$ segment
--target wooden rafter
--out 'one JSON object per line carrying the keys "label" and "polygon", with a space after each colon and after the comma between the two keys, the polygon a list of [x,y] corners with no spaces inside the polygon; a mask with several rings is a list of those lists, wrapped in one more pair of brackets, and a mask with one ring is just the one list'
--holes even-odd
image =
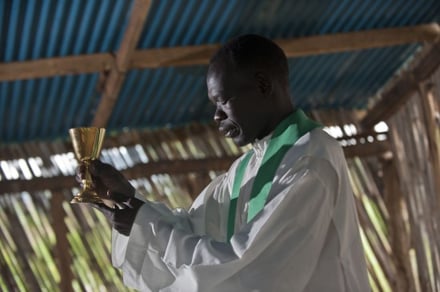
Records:
{"label": "wooden rafter", "polygon": [[[221,158],[192,159],[184,160],[167,160],[138,164],[131,168],[121,171],[127,179],[135,179],[143,177],[148,177],[155,174],[183,174],[193,172],[224,171],[228,168],[236,157],[225,157]],[[31,180],[22,180],[0,181],[0,193],[13,193],[25,191],[39,191],[48,189],[52,190],[56,190],[72,188],[79,185],[78,184],[73,176],[57,176],[49,178],[35,178]]]}
{"label": "wooden rafter", "polygon": [[381,94],[381,98],[368,112],[361,122],[361,125],[366,129],[372,128],[376,124],[381,121],[385,121],[400,109],[413,94],[419,90],[419,84],[429,78],[440,65],[440,41],[437,41],[428,47],[417,63],[412,69],[401,74],[394,84],[387,89]]}
{"label": "wooden rafter", "polygon": [[[124,175],[127,179],[135,179],[143,177],[147,177],[156,174],[183,174],[193,172],[226,171],[237,157],[222,157],[220,158],[192,159],[185,160],[181,159],[177,160],[167,160],[138,164],[131,168],[122,171]],[[55,190],[71,188],[79,185],[73,176],[58,176],[49,178],[35,178],[31,180],[22,180],[0,181],[0,193],[12,193],[24,191],[36,191],[48,189]],[[390,150],[388,141],[376,141],[373,143],[360,144],[344,147],[345,156],[348,158],[356,156],[362,157],[367,156],[377,156]],[[369,135],[356,135],[348,138],[358,140],[363,137],[367,137]]]}
{"label": "wooden rafter", "polygon": [[[313,55],[334,53],[399,45],[417,42],[431,42],[437,39],[440,35],[440,27],[436,24],[429,24],[411,27],[379,29],[375,30],[343,33],[287,39],[281,39],[275,40],[289,58]],[[154,68],[172,66],[202,65],[208,63],[210,58],[215,51],[219,48],[219,44],[207,45],[187,47],[165,48],[150,50],[138,51],[133,55],[132,66],[135,68]]]}
{"label": "wooden rafter", "polygon": [[[438,145],[438,141],[440,141],[440,129],[436,115],[438,115],[440,105],[435,96],[435,88],[433,84],[421,84],[419,88],[419,95],[422,107],[423,113],[424,122],[426,127],[428,148],[430,155],[430,163],[432,167],[433,177],[436,178],[440,178],[440,145]],[[440,180],[435,178],[434,182],[435,192],[437,195],[438,200],[437,201],[440,208]]]}
{"label": "wooden rafter", "polygon": [[286,52],[289,57],[297,57],[301,56],[323,54],[352,51],[365,49],[369,49],[423,42],[432,42],[437,40],[440,35],[440,26],[435,23],[431,24],[421,25],[411,27],[393,28],[378,29],[374,30],[353,32],[308,37],[302,38],[299,43],[295,39],[289,40],[281,40],[277,42]]}
{"label": "wooden rafter", "polygon": [[60,274],[61,278],[60,283],[60,290],[67,292],[73,291],[72,282],[73,278],[74,278],[71,267],[72,262],[72,258],[70,254],[70,248],[67,236],[68,230],[65,221],[66,214],[62,206],[63,202],[66,200],[62,192],[58,190],[54,192],[51,199],[51,203],[52,223],[54,229],[56,240],[55,253]]}
{"label": "wooden rafter", "polygon": [[357,145],[344,147],[344,153],[346,158],[358,157],[379,156],[389,151],[390,151],[390,146],[388,141],[375,141],[377,142],[366,144],[359,144]]}
{"label": "wooden rafter", "polygon": [[[80,74],[94,72],[101,72],[104,68],[118,70],[116,73],[132,69],[157,68],[161,67],[199,65],[207,64],[212,53],[218,48],[220,44],[207,44],[195,46],[149,49],[132,51],[128,49],[119,60],[111,60],[111,55],[106,53],[90,55],[83,55],[72,57],[60,57],[32,61],[5,63],[0,64],[0,81],[6,81],[72,74]],[[297,38],[274,40],[285,50],[287,57],[299,57],[320,54],[334,53],[376,48],[424,42],[434,42],[440,37],[440,28],[437,23],[407,27],[382,29],[363,31]],[[75,58],[74,64],[68,62],[66,58]],[[126,41],[124,46],[130,47]],[[97,60],[105,60],[104,64]],[[132,36],[132,40],[136,39]]]}
{"label": "wooden rafter", "polygon": [[92,124],[97,127],[105,127],[112,112],[125,77],[131,57],[135,50],[145,23],[149,11],[151,6],[151,0],[135,0],[132,5],[130,21],[126,30],[120,47],[116,55],[115,65],[110,71],[104,85],[104,90],[93,121]]}
{"label": "wooden rafter", "polygon": [[[0,145],[0,160],[6,160],[8,161],[33,157],[46,157],[50,152],[50,155],[63,154],[74,151],[70,140],[65,141],[58,141],[50,143],[38,141],[30,141],[17,144],[8,144]],[[364,111],[334,110],[315,110],[308,113],[315,119],[325,126],[343,125],[352,123],[357,124],[364,115]],[[142,130],[134,130],[127,132],[121,132],[115,135],[114,134],[106,136],[103,145],[103,149],[122,146],[131,147],[139,144],[143,145],[148,144],[149,138],[144,136],[147,134]],[[216,125],[212,124],[204,128],[194,127],[190,130],[193,135],[204,133],[209,130],[215,135],[219,135]],[[182,127],[180,128],[174,128],[172,132],[176,139],[184,139],[188,138],[188,128]]]}
{"label": "wooden rafter", "polygon": [[0,81],[9,81],[25,79],[31,79],[67,75],[84,74],[93,73],[111,70],[115,65],[114,57],[109,53],[99,53],[94,54],[60,57],[43,59],[20,62],[0,63]]}
{"label": "wooden rafter", "polygon": [[358,110],[336,109],[319,109],[315,110],[311,110],[310,113],[311,117],[326,126],[342,126],[348,124],[354,124],[357,126],[359,122],[366,114],[366,110]]}
{"label": "wooden rafter", "polygon": [[[345,141],[348,145],[343,147],[345,157],[348,158],[359,157],[376,156],[380,156],[390,151],[391,148],[388,139],[388,133],[378,133],[374,131],[367,131],[369,132],[364,132],[354,135],[338,138],[339,141]],[[384,137],[382,139],[378,139],[379,135]]]}

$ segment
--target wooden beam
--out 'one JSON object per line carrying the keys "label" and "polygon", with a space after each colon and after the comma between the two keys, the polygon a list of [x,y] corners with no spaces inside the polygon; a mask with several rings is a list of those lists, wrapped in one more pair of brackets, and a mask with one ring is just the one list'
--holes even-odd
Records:
{"label": "wooden beam", "polygon": [[111,115],[127,72],[129,68],[129,62],[135,50],[145,23],[149,11],[151,6],[151,0],[135,0],[132,5],[130,21],[125,32],[123,40],[119,49],[116,55],[116,66],[108,73],[108,77],[104,85],[104,91],[97,109],[92,125],[98,127],[105,127]]}
{"label": "wooden beam", "polygon": [[437,202],[440,209],[440,180],[437,178],[440,178],[440,146],[437,141],[440,141],[440,127],[438,123],[438,118],[437,116],[440,111],[440,104],[435,96],[435,84],[429,83],[431,84],[420,84],[419,89],[419,97],[421,102],[422,114],[427,134],[426,138],[428,143],[429,154],[428,157],[430,158],[428,163],[430,163],[432,167],[432,177],[437,179],[433,179],[433,183],[437,197]]}
{"label": "wooden beam", "polygon": [[411,263],[408,255],[411,247],[409,235],[406,226],[406,217],[402,202],[404,198],[402,193],[399,174],[398,175],[396,159],[390,159],[386,160],[382,159],[381,161],[383,172],[383,192],[384,202],[388,211],[388,213],[393,215],[388,217],[389,238],[392,249],[392,258],[396,268],[396,274],[394,278],[395,287],[395,291],[415,291],[415,284],[411,269]]}
{"label": "wooden beam", "polygon": [[316,110],[310,110],[310,114],[312,118],[318,121],[325,126],[342,126],[348,124],[353,124],[357,126],[360,120],[365,116],[366,112],[365,110],[356,110],[334,109],[320,109]]}
{"label": "wooden beam", "polygon": [[366,129],[370,129],[376,124],[381,121],[385,121],[398,111],[415,92],[417,92],[420,83],[424,81],[430,77],[440,65],[440,41],[437,42],[429,46],[426,53],[424,53],[419,61],[412,69],[401,74],[400,78],[398,78],[396,82],[381,94],[381,99],[370,109],[365,117],[361,122],[362,127]]}
{"label": "wooden beam", "polygon": [[[434,24],[422,25],[410,27],[379,29],[375,30],[343,33],[287,39],[279,39],[275,41],[284,51],[288,58],[322,54],[334,53],[376,48],[407,44],[417,42],[431,42],[437,40],[440,35],[440,28],[438,24]],[[208,64],[210,58],[213,54],[220,46],[219,44],[186,47],[164,48],[138,51],[134,54],[131,67],[140,69],[145,68],[154,68],[172,66],[178,66],[199,65]]]}
{"label": "wooden beam", "polygon": [[[193,159],[185,160],[168,160],[138,164],[131,168],[121,171],[127,179],[135,179],[143,177],[147,177],[156,174],[182,174],[192,172],[226,171],[232,163],[238,157],[224,157],[220,158]],[[49,178],[35,178],[31,180],[22,180],[0,181],[0,193],[13,193],[25,191],[30,192],[49,189],[54,190],[72,188],[79,185],[73,176],[58,176]],[[347,146],[343,148],[346,158],[354,157],[377,156],[390,150],[388,141],[378,141],[376,140],[372,143],[358,143],[352,146]],[[364,137],[370,136],[370,134],[367,133],[349,137],[346,139],[356,139],[357,141]]]}
{"label": "wooden beam", "polygon": [[[299,57],[322,54],[336,53],[359,50],[401,45],[417,42],[434,42],[440,35],[440,27],[436,23],[409,27],[380,29],[368,31],[363,31],[297,38],[275,40],[281,47],[288,58]],[[131,67],[140,69],[147,68],[155,68],[173,66],[178,66],[201,65],[208,64],[210,58],[220,46],[220,44],[213,44],[211,45],[205,45],[185,47],[165,48],[136,51],[131,62]]]}
{"label": "wooden beam", "polygon": [[[132,53],[130,58],[126,57],[117,61],[111,60],[111,55],[106,53],[100,54],[52,58],[40,60],[9,63],[0,64],[0,81],[6,81],[71,74],[79,74],[95,72],[112,69],[115,62],[120,66],[127,65],[126,69],[139,69],[175,66],[206,65],[212,54],[219,48],[220,44],[203,44],[205,45],[138,50]],[[358,50],[425,42],[434,42],[440,37],[440,28],[437,23],[407,27],[380,29],[375,30],[351,32],[317,36],[275,40],[285,51],[288,58],[322,54],[337,53]],[[98,66],[95,58],[109,60],[107,66]],[[65,58],[75,58],[75,62],[67,62]]]}
{"label": "wooden beam", "polygon": [[375,141],[377,142],[363,144],[359,144],[351,146],[347,146],[343,148],[344,152],[346,158],[359,157],[378,156],[387,152],[390,151],[390,145],[388,141]]}
{"label": "wooden beam", "polygon": [[60,291],[64,291],[68,292],[73,291],[72,280],[73,282],[73,275],[71,266],[72,262],[72,258],[70,252],[70,248],[67,236],[68,231],[65,222],[65,217],[66,215],[62,205],[66,200],[64,196],[62,191],[55,191],[52,196],[51,201],[52,227],[53,226],[56,238],[55,253],[59,271],[61,276],[60,287]]}
{"label": "wooden beam", "polygon": [[[151,145],[156,145],[163,142],[168,143],[171,141],[188,139],[195,135],[208,136],[212,134],[218,136],[218,139],[225,139],[219,132],[216,125],[212,122],[210,125],[194,124],[178,127],[171,129],[170,135],[176,137],[161,140],[155,139],[153,144],[149,135],[154,135],[163,130],[157,129],[153,130],[141,129],[133,129],[129,131],[123,131],[116,134],[110,133],[105,137],[102,149],[117,147],[121,146],[130,147],[140,144],[144,146]],[[6,160],[8,161],[16,159],[34,157],[40,157],[44,159],[49,159],[51,155],[60,154],[64,154],[68,152],[73,152],[73,147],[70,140],[61,140],[57,141],[30,141],[21,143],[7,144],[0,144],[0,160]],[[53,165],[49,160],[46,165]]]}
{"label": "wooden beam", "polygon": [[82,55],[51,58],[35,60],[20,62],[0,63],[0,81],[10,81],[26,79],[31,79],[66,75],[95,73],[112,69],[115,65],[114,57],[108,53],[100,53],[96,54]]}
{"label": "wooden beam", "polygon": [[141,50],[135,52],[131,61],[131,67],[137,69],[156,68],[165,67],[182,66],[203,65],[207,65],[212,55],[220,48],[221,44],[208,44],[204,45],[180,47],[164,48]]}
{"label": "wooden beam", "polygon": [[[136,165],[132,168],[121,171],[127,179],[135,179],[143,177],[147,177],[156,174],[183,174],[191,172],[226,171],[236,158],[237,157],[226,157],[222,158],[215,158],[163,161],[152,162]],[[0,193],[13,193],[25,191],[31,192],[45,190],[57,190],[78,187],[78,184],[73,176],[55,176],[57,177],[45,178],[35,178],[31,180],[22,180],[0,181]]]}
{"label": "wooden beam", "polygon": [[389,28],[365,31],[332,34],[319,36],[306,37],[298,39],[284,40],[276,41],[283,49],[288,57],[297,57],[311,55],[334,53],[377,48],[423,42],[432,42],[437,40],[440,35],[440,26],[435,23],[431,24],[421,25],[411,27],[393,28]]}
{"label": "wooden beam", "polygon": [[372,131],[367,131],[354,135],[346,136],[336,139],[340,142],[345,141],[346,146],[343,147],[344,153],[346,158],[376,156],[380,156],[390,151],[390,145],[388,139],[388,132],[379,133]]}

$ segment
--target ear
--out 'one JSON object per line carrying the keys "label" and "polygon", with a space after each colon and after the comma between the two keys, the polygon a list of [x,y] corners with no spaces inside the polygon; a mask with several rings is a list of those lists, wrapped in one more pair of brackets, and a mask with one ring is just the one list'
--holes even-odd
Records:
{"label": "ear", "polygon": [[269,96],[272,92],[272,83],[270,79],[265,74],[261,72],[258,72],[254,74],[257,82],[257,85],[261,92],[264,96]]}

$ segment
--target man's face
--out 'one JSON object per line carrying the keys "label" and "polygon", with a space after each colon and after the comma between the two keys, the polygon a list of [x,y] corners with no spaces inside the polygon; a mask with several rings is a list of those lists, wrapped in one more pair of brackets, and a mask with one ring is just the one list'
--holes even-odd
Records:
{"label": "man's face", "polygon": [[239,71],[231,66],[223,65],[219,65],[210,69],[208,73],[207,80],[208,96],[210,100],[216,107],[214,118],[218,125],[220,132],[227,137],[232,138],[237,145],[242,146],[252,142],[256,139],[260,139],[267,135],[266,131],[267,117],[267,106],[271,105],[260,89],[255,74],[243,70]]}

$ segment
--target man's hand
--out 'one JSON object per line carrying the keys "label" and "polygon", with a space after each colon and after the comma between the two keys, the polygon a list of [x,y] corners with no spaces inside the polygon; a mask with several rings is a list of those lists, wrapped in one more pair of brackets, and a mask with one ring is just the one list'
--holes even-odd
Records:
{"label": "man's hand", "polygon": [[[103,203],[91,204],[93,207],[101,211],[108,219],[117,231],[125,235],[129,235],[130,231],[138,210],[144,203],[134,197],[135,189],[123,175],[111,165],[103,163],[98,160],[93,160],[90,164],[89,169],[93,182],[93,187],[94,189],[100,197],[107,201],[112,201],[116,204],[114,208],[109,207],[108,205]],[[85,166],[80,166],[77,170],[77,179],[80,183],[85,176]]]}
{"label": "man's hand", "polygon": [[[109,164],[103,163],[99,160],[94,160],[90,162],[89,170],[92,177],[94,188],[100,197],[112,200],[119,203],[123,203],[123,200],[127,198],[134,197],[135,191],[134,187],[130,184],[128,180],[122,175],[122,173]],[[81,165],[78,169],[77,177],[80,181],[84,176],[85,167]]]}
{"label": "man's hand", "polygon": [[140,200],[133,197],[128,199],[121,209],[119,204],[115,208],[111,208],[103,203],[89,204],[93,207],[101,211],[110,222],[113,228],[122,234],[128,236],[130,232],[138,211],[144,203]]}

